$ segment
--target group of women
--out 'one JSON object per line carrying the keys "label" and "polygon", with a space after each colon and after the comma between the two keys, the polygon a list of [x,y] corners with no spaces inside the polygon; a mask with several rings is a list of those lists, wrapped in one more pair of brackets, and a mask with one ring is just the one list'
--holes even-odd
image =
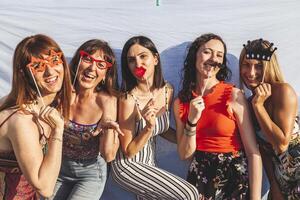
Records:
{"label": "group of women", "polygon": [[[183,67],[182,85],[177,98],[173,101],[173,86],[163,78],[162,68],[159,53],[153,42],[148,37],[138,36],[130,38],[124,45],[121,56],[122,82],[120,89],[118,85],[117,64],[113,51],[107,42],[97,39],[89,40],[80,46],[68,64],[58,44],[48,36],[39,34],[25,38],[17,45],[13,59],[12,91],[0,101],[0,196],[7,200],[19,200],[48,199],[59,200],[72,199],[85,200],[100,199],[107,177],[107,162],[110,162],[112,178],[125,189],[137,195],[137,199],[160,200],[239,199],[261,199],[262,163],[267,173],[270,184],[269,199],[300,199],[300,148],[299,144],[300,138],[297,127],[297,95],[290,85],[283,80],[272,43],[262,39],[253,40],[244,45],[240,55],[240,75],[242,90],[226,82],[231,75],[226,58],[227,51],[226,44],[220,36],[211,33],[201,35],[189,45]],[[155,156],[156,140],[157,135],[177,144],[180,158],[191,160],[186,180],[157,167]],[[176,124],[176,132],[170,127],[170,112],[172,105]],[[252,96],[246,99],[244,93],[244,85],[252,91]]]}

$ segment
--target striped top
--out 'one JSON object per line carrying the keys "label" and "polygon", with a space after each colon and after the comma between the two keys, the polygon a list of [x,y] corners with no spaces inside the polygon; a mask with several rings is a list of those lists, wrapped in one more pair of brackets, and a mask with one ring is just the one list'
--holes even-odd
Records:
{"label": "striped top", "polygon": [[[156,117],[155,127],[150,138],[144,146],[134,157],[130,158],[126,158],[122,151],[120,149],[118,153],[115,161],[129,160],[130,161],[146,163],[151,165],[155,165],[156,159],[155,160],[156,139],[155,135],[156,136],[165,132],[168,130],[170,124],[169,117],[170,113],[168,107],[168,92],[167,85],[163,88],[165,88],[165,107],[166,111],[162,114]],[[137,136],[143,129],[146,125],[146,122],[144,118],[142,118],[136,122],[135,126],[136,128],[134,133],[133,134],[133,138]],[[138,99],[132,94],[129,94],[134,98],[136,106],[138,107],[139,105]]]}

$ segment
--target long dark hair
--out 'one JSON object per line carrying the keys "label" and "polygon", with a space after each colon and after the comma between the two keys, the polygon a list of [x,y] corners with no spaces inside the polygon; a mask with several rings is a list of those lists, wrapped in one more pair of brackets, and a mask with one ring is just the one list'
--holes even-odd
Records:
{"label": "long dark hair", "polygon": [[[111,95],[116,95],[118,90],[118,85],[117,68],[116,61],[114,52],[112,50],[108,44],[108,43],[102,40],[97,39],[94,39],[87,41],[84,43],[78,48],[70,62],[70,67],[72,79],[72,83],[74,81],[77,69],[79,65],[80,55],[80,51],[82,50],[90,54],[93,54],[98,51],[102,51],[103,52],[105,61],[112,63],[112,67],[108,68],[105,78],[105,81],[98,84],[96,90],[99,91],[103,91]],[[76,87],[76,83],[75,81],[75,85]]]}
{"label": "long dark hair", "polygon": [[197,52],[200,47],[209,41],[213,39],[218,40],[223,44],[224,48],[224,56],[222,66],[221,66],[219,71],[216,75],[216,78],[221,81],[227,80],[229,79],[231,75],[231,71],[230,70],[227,66],[227,61],[226,56],[227,50],[225,42],[223,41],[221,37],[215,34],[211,33],[207,33],[202,35],[194,40],[188,48],[188,52],[184,62],[184,66],[182,70],[182,88],[179,92],[178,96],[181,101],[184,102],[189,102],[192,98],[192,90],[195,90],[196,86],[196,64]]}
{"label": "long dark hair", "polygon": [[157,57],[158,61],[157,65],[155,66],[154,77],[153,87],[156,88],[160,88],[164,86],[165,85],[165,81],[163,77],[160,58],[157,49],[152,41],[148,38],[144,36],[136,36],[131,38],[125,43],[125,44],[123,48],[121,56],[122,76],[122,82],[121,91],[124,92],[130,92],[136,85],[137,87],[137,81],[136,79],[131,72],[128,66],[127,55],[129,50],[132,45],[137,44],[138,44],[148,49],[152,52],[153,55]]}
{"label": "long dark hair", "polygon": [[[48,54],[52,49],[56,52],[62,52],[61,48],[58,45],[53,39],[45,35],[38,34],[36,35],[30,36],[23,39],[17,46],[14,53],[13,60],[13,71],[12,88],[10,92],[4,102],[0,107],[0,111],[9,108],[16,106],[21,107],[21,105],[31,103],[36,100],[37,96],[37,90],[32,77],[26,65],[31,62],[31,56],[42,58],[42,54]],[[64,77],[63,84],[61,89],[56,95],[54,102],[51,104],[58,109],[62,113],[64,117],[68,117],[70,104],[71,86],[70,79],[70,75],[66,60],[62,53],[62,57],[64,72]]]}

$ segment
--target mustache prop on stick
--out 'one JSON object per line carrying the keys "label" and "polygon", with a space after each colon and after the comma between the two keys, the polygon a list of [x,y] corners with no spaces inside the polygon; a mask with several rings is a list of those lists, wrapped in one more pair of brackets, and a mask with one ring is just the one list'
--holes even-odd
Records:
{"label": "mustache prop on stick", "polygon": [[[208,74],[208,78],[212,77],[211,76],[211,69],[214,68],[218,67],[221,68],[224,66],[222,65],[224,64],[213,61],[209,60],[205,62],[204,65],[205,67],[210,66],[212,67],[210,68]],[[203,96],[205,90],[209,81],[210,80],[206,80],[203,88],[201,91],[201,96]]]}

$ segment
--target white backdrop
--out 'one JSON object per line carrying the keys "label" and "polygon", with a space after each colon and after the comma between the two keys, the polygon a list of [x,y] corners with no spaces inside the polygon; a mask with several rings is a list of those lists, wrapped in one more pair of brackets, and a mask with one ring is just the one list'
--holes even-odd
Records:
{"label": "white backdrop", "polygon": [[[182,64],[187,44],[203,33],[212,32],[220,35],[227,42],[229,63],[234,73],[233,82],[237,83],[238,77],[236,72],[238,59],[243,44],[249,40],[263,37],[275,43],[278,48],[277,53],[286,79],[295,89],[299,97],[300,94],[299,73],[300,67],[298,63],[300,58],[298,54],[300,45],[300,0],[263,0],[244,1],[230,0],[222,1],[200,0],[160,0],[157,7],[157,0],[50,0],[46,1],[34,0],[1,0],[0,5],[0,98],[9,92],[12,72],[12,58],[15,47],[24,37],[38,33],[43,33],[52,37],[59,43],[67,58],[71,57],[80,44],[90,39],[97,38],[108,41],[119,57],[123,45],[129,37],[142,34],[149,37],[153,40],[161,54],[165,78],[175,86],[177,92],[179,84],[179,74]],[[176,151],[176,146],[159,139],[158,159],[161,167],[184,177],[186,173],[186,162],[179,161]],[[134,199],[134,196],[124,192],[109,180],[102,200],[125,200]]]}

